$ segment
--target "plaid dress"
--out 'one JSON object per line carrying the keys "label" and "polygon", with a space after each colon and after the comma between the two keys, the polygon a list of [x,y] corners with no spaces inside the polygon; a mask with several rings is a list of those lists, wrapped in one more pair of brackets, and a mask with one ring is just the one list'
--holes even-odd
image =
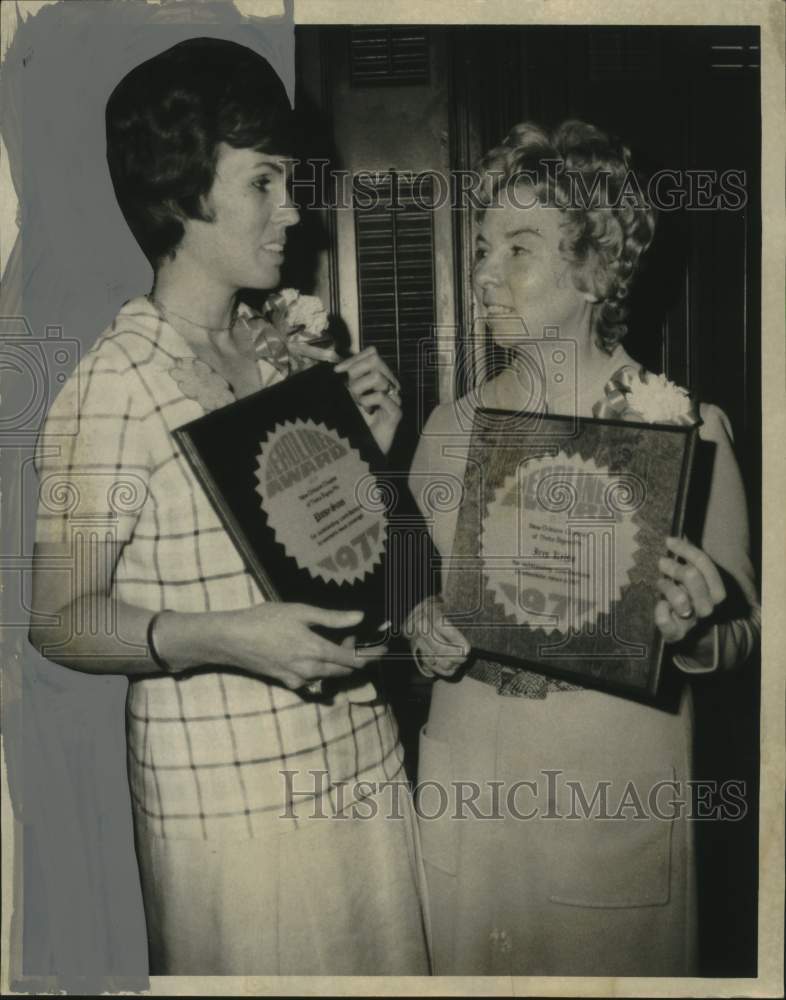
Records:
{"label": "plaid dress", "polygon": [[[41,484],[37,541],[57,541],[95,532],[122,545],[113,580],[113,594],[121,601],[153,611],[206,612],[249,608],[264,600],[172,436],[172,430],[204,414],[199,401],[184,394],[184,380],[175,378],[180,361],[194,356],[186,342],[145,297],[129,301],[74,372],[51,408],[36,454]],[[403,780],[403,755],[392,713],[380,697],[362,700],[344,690],[329,705],[303,700],[298,693],[232,670],[213,669],[176,676],[164,675],[131,680],[127,700],[128,767],[134,815],[149,831],[163,838],[254,838],[272,817],[291,812],[293,795],[301,812],[308,798],[329,798],[333,806],[339,784],[342,804],[350,803],[354,782]],[[263,386],[285,377],[272,364],[259,361]]]}
{"label": "plaid dress", "polygon": [[[127,702],[128,765],[136,848],[147,927],[151,975],[428,974],[425,882],[414,812],[402,765],[403,755],[392,713],[371,683],[340,690],[330,704],[315,703],[261,678],[215,667],[176,676],[161,675],[130,680]],[[196,613],[248,608],[264,601],[170,433],[203,414],[200,397],[209,409],[227,402],[227,385],[216,375],[195,392],[193,351],[146,298],[129,301],[67,382],[51,408],[36,452],[40,481],[37,542],[68,542],[69,573],[83,572],[91,541],[116,542],[120,553],[110,588],[117,599],[142,608]],[[259,361],[263,386],[286,377],[275,365]],[[383,802],[382,784],[396,797]],[[92,623],[74,622],[76,632]]]}

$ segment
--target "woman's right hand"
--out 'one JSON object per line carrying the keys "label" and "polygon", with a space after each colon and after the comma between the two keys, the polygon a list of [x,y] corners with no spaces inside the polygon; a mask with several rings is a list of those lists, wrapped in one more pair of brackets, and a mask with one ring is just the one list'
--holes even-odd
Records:
{"label": "woman's right hand", "polygon": [[405,631],[409,635],[414,657],[421,672],[428,676],[452,677],[466,660],[470,652],[470,644],[458,629],[445,618],[443,602],[439,596],[433,596],[421,602],[409,616]]}
{"label": "woman's right hand", "polygon": [[[313,626],[340,629],[349,628],[362,622],[363,613],[359,611],[332,611],[299,603],[267,602],[257,606],[237,611],[217,612],[201,616],[206,634],[201,639],[200,660],[235,667],[252,674],[275,680],[293,690],[327,677],[345,677],[386,653],[386,648],[381,645],[356,650],[351,636],[338,645],[315,632]],[[162,657],[167,660],[167,646],[171,649],[181,646],[181,642],[167,642],[166,616],[160,620],[160,639],[157,632],[157,646]],[[173,615],[170,628],[177,628],[177,616]]]}

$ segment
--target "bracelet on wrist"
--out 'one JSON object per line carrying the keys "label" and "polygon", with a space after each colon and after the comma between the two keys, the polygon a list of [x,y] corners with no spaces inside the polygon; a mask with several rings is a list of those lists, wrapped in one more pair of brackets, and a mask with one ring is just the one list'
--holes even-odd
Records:
{"label": "bracelet on wrist", "polygon": [[154,614],[149,621],[147,628],[147,646],[150,657],[159,669],[164,673],[171,674],[174,672],[172,668],[160,655],[155,642],[155,628],[161,616],[167,613],[167,608]]}

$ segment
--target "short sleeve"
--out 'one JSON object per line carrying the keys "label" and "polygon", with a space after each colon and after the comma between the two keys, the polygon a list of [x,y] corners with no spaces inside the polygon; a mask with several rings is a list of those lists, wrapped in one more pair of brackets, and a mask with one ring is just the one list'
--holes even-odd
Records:
{"label": "short sleeve", "polygon": [[138,393],[134,394],[134,368],[128,364],[124,370],[110,364],[99,355],[88,356],[66,383],[50,409],[37,442],[35,462],[39,478],[38,511],[36,538],[38,544],[68,542],[74,532],[91,532],[101,541],[127,542],[131,537],[141,509],[148,495],[149,461],[144,441],[143,422],[138,410]]}

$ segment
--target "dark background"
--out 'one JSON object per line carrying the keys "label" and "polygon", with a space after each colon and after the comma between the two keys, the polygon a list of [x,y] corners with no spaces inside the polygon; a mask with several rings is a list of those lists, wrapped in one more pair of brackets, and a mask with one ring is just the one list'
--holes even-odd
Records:
{"label": "dark background", "polygon": [[[370,169],[390,172],[469,169],[518,122],[530,119],[550,128],[566,118],[582,118],[624,138],[640,171],[736,170],[745,172],[746,205],[736,210],[680,210],[659,213],[657,232],[634,291],[626,348],[641,364],[690,388],[702,401],[717,403],[730,418],[749,499],[754,563],[760,569],[761,441],[760,356],[760,84],[758,27],[354,27],[297,28],[297,100],[313,147],[352,172]],[[358,208],[322,217],[322,261],[295,257],[289,277],[298,287],[316,287],[364,346],[374,343],[403,379],[408,426],[400,436],[399,460],[404,463],[424,416],[446,390],[421,362],[417,345],[434,337],[434,325],[455,325],[455,360],[470,364],[472,303],[468,280],[472,225],[469,212],[417,212],[405,187],[402,207],[365,216]],[[748,813],[744,821],[697,823],[702,975],[755,976],[759,664],[751,661],[736,676],[703,679],[695,685],[695,778],[720,782],[730,779],[745,781]],[[388,671],[411,772],[415,774],[418,733],[428,711],[429,685],[412,669],[395,663]],[[302,244],[314,246],[320,224],[306,212]]]}

